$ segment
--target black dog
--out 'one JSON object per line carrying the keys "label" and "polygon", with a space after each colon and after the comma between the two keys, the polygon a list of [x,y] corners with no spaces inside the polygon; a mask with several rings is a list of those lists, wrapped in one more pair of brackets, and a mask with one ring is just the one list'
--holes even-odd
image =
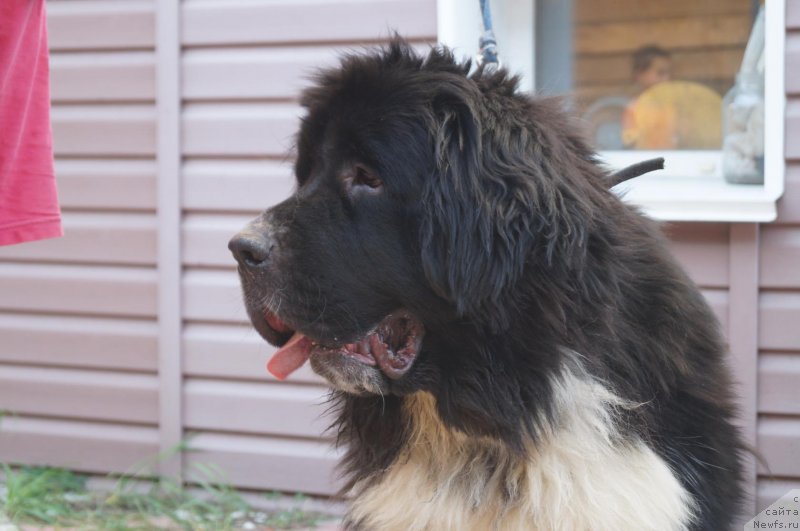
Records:
{"label": "black dog", "polygon": [[504,72],[468,74],[469,64],[459,64],[447,50],[435,49],[423,59],[398,39],[383,51],[345,58],[339,68],[322,73],[301,100],[307,111],[298,136],[295,195],[261,215],[232,240],[251,321],[266,340],[281,347],[269,364],[273,373],[282,378],[307,361],[334,386],[339,441],[348,447],[343,466],[352,503],[345,527],[363,530],[726,530],[736,515],[740,498],[740,436],[732,424],[733,400],[718,324],[703,297],[669,254],[657,227],[608,190],[608,177],[556,101],[533,99],[516,92],[516,81]]}

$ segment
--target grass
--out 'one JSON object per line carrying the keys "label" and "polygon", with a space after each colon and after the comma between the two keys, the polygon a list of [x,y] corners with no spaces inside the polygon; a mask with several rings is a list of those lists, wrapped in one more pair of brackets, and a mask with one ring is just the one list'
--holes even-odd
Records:
{"label": "grass", "polygon": [[[13,523],[23,526],[49,526],[60,528],[127,530],[162,528],[194,530],[289,529],[315,527],[326,515],[305,511],[301,507],[305,499],[302,495],[295,496],[295,507],[284,511],[268,512],[259,511],[250,506],[239,492],[223,481],[219,472],[211,466],[199,466],[192,470],[192,482],[199,487],[200,493],[184,489],[174,482],[165,479],[145,483],[146,488],[142,488],[143,482],[130,475],[118,477],[114,488],[108,492],[98,492],[87,489],[87,477],[67,470],[44,467],[29,467],[15,468],[1,464],[5,479],[0,482],[0,513],[4,513]],[[281,494],[269,493],[266,498],[275,498]]]}

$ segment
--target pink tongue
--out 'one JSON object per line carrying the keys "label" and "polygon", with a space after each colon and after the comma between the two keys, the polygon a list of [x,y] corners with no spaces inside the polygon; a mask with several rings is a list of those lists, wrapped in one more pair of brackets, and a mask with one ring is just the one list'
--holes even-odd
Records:
{"label": "pink tongue", "polygon": [[278,379],[283,380],[293,372],[300,368],[309,358],[312,342],[305,336],[299,332],[295,332],[286,344],[273,354],[267,365],[268,371]]}

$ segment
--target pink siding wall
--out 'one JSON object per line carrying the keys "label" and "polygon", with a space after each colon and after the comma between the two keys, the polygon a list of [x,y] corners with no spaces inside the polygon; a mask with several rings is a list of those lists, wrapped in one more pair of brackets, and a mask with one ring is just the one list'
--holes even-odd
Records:
{"label": "pink siding wall", "polygon": [[779,204],[779,214],[777,222],[760,227],[759,263],[758,394],[758,447],[768,462],[769,470],[759,470],[759,506],[764,507],[792,488],[800,488],[800,2],[789,0],[787,4],[786,76],[787,107],[786,120],[786,191]]}
{"label": "pink siding wall", "polygon": [[0,421],[0,457],[2,461],[56,464],[93,472],[122,472],[159,451],[156,298],[156,224],[154,2],[149,0],[49,2],[53,113],[57,173],[66,237],[0,249],[0,409],[12,412]]}
{"label": "pink siding wall", "polygon": [[[377,0],[366,10],[362,1],[266,2],[115,0],[48,3],[52,53],[53,115],[58,179],[67,237],[0,249],[0,409],[14,412],[0,422],[0,461],[55,464],[91,472],[121,472],[171,446],[164,423],[176,423],[183,434],[191,434],[193,451],[183,455],[184,472],[190,477],[192,463],[216,463],[240,487],[330,494],[336,488],[332,472],[338,455],[323,438],[326,387],[306,368],[287,384],[272,380],[263,367],[271,350],[248,326],[227,240],[262,209],[283,199],[293,187],[287,156],[300,112],[296,97],[313,67],[334,62],[337,52],[384,40],[393,27],[416,43],[434,42],[436,29],[434,0]],[[179,112],[181,176],[161,175],[161,180],[180,178],[180,226],[163,226],[168,217],[157,214],[162,164],[156,135],[170,118],[168,104],[154,101],[170,90],[162,45],[179,48]],[[157,236],[180,234],[181,286],[164,286]],[[169,332],[158,290],[180,292],[179,351],[160,351]],[[157,22],[167,20],[174,8],[182,31],[162,36]],[[181,374],[169,374],[165,357],[179,357]],[[166,397],[171,385],[180,387],[178,399]]]}
{"label": "pink siding wall", "polygon": [[387,37],[387,28],[394,27],[418,42],[435,40],[435,2],[428,0],[415,1],[383,0],[364,10],[362,2],[280,2],[233,5],[223,2],[185,2],[183,9],[182,97],[183,207],[182,233],[184,334],[184,426],[197,434],[192,445],[199,450],[187,455],[187,463],[210,461],[223,465],[232,481],[243,487],[294,490],[325,494],[334,490],[333,471],[337,456],[327,441],[319,441],[324,427],[325,387],[307,368],[288,383],[273,380],[263,368],[271,349],[250,329],[240,298],[238,279],[227,246],[227,240],[262,209],[283,199],[292,188],[291,165],[285,162],[300,112],[296,96],[315,66],[333,63],[338,51]]}
{"label": "pink siding wall", "polygon": [[[159,228],[180,235],[181,283],[168,288],[180,292],[179,352],[159,350],[159,333],[164,347],[164,315],[158,325],[159,258],[157,238],[158,173],[156,129],[169,116],[156,113],[157,76],[156,15],[173,2],[146,0],[89,0],[49,3],[57,170],[67,234],[66,238],[0,249],[0,406],[16,414],[0,421],[0,461],[56,464],[92,472],[119,472],[168,446],[164,422],[192,435],[193,452],[183,455],[186,474],[193,463],[217,463],[238,487],[329,494],[336,488],[331,472],[338,456],[322,437],[325,389],[307,368],[286,384],[272,380],[262,368],[270,350],[248,326],[226,240],[260,210],[282,199],[291,189],[291,167],[285,162],[298,115],[297,95],[312,67],[333,62],[337,51],[386,38],[386,28],[395,28],[419,44],[435,40],[435,0],[379,0],[364,9],[362,2],[241,2],[188,0],[180,4],[180,90],[174,96],[180,107],[180,226]],[[712,304],[731,342],[732,363],[743,386],[743,425],[770,464],[772,476],[762,469],[757,486],[762,507],[800,483],[800,326],[800,150],[800,53],[800,4],[790,1],[786,91],[794,97],[787,112],[787,190],[777,223],[763,226],[727,224],[674,224],[666,226],[674,251]],[[163,373],[165,357],[179,357],[181,374]],[[163,389],[180,386],[179,400],[165,404]]]}

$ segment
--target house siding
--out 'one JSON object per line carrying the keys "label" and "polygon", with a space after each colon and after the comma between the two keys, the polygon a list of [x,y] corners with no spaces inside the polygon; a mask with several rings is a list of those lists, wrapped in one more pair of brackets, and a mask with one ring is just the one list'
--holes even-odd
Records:
{"label": "house siding", "polygon": [[[221,1],[83,0],[79,2],[48,2],[56,169],[66,237],[0,249],[0,409],[10,412],[0,423],[0,461],[65,466],[92,473],[123,473],[166,450],[164,422],[175,422],[181,434],[190,435],[192,451],[182,455],[183,474],[191,480],[195,464],[218,464],[233,484],[244,488],[285,490],[327,495],[338,489],[333,471],[338,455],[324,435],[326,390],[321,379],[305,367],[289,382],[277,382],[263,368],[272,350],[251,330],[242,304],[237,274],[226,241],[261,210],[285,198],[293,188],[289,153],[300,114],[298,94],[315,68],[334,63],[339,53],[386,40],[393,28],[420,45],[436,41],[435,1],[427,0],[377,0],[364,10],[364,1]],[[168,106],[156,105],[165,55],[159,53],[158,17],[167,17],[175,7],[180,24],[179,57],[180,176],[160,175],[158,134]],[[158,290],[166,290],[157,236],[178,233],[181,279],[175,308],[180,308],[180,352],[162,352],[166,326]],[[157,179],[180,178],[180,227],[164,227]],[[169,384],[164,356],[180,356],[179,397],[173,410],[164,391]]]}
{"label": "house siding", "polygon": [[[285,198],[292,189],[290,150],[299,115],[298,93],[315,67],[334,63],[338,53],[385,40],[391,27],[421,46],[436,39],[436,0],[382,0],[369,3],[324,1],[186,0],[176,7],[180,23],[178,103],[180,175],[159,175],[157,131],[166,114],[157,110],[159,54],[156,49],[156,16],[170,3],[147,0],[83,0],[79,2],[48,1],[56,167],[66,237],[0,249],[0,409],[12,412],[0,421],[0,461],[66,466],[92,473],[124,472],[165,449],[164,423],[174,422],[194,450],[182,455],[183,474],[191,480],[195,464],[215,463],[236,487],[330,495],[338,488],[333,470],[339,456],[325,437],[325,386],[306,366],[288,382],[276,382],[263,368],[272,350],[249,327],[226,240],[261,210]],[[800,488],[800,183],[800,4],[789,0],[787,16],[787,179],[777,222],[760,226],[719,223],[676,223],[664,225],[672,249],[712,305],[732,346],[731,364],[741,383],[743,428],[770,466],[751,475],[759,506],[765,506],[791,488]],[[179,352],[164,350],[160,281],[159,231],[174,232],[179,240],[180,285],[168,287],[179,293]],[[180,226],[161,227],[158,180],[180,179]],[[172,415],[165,415],[163,388],[171,377],[181,390]],[[164,357],[179,357],[180,373],[169,377],[163,369]]]}
{"label": "house siding", "polygon": [[786,17],[787,25],[786,42],[785,77],[787,98],[785,155],[786,163],[785,193],[778,203],[778,221],[760,226],[759,251],[758,395],[758,448],[766,462],[766,467],[760,467],[758,481],[758,507],[764,508],[791,489],[800,488],[800,1],[788,0]]}
{"label": "house siding", "polygon": [[0,421],[0,461],[59,465],[96,473],[123,472],[159,452],[156,300],[157,288],[156,264],[155,77],[154,2],[150,0],[54,2],[47,4],[51,55],[52,113],[56,167],[65,237],[0,248],[0,408],[7,413]]}
{"label": "house siding", "polygon": [[196,451],[186,455],[185,466],[211,461],[224,467],[230,480],[245,488],[296,490],[317,494],[331,494],[337,487],[333,470],[339,455],[324,438],[327,391],[320,378],[305,367],[288,382],[277,382],[263,367],[272,350],[252,331],[241,301],[239,282],[227,245],[228,239],[263,209],[284,199],[294,187],[289,154],[301,111],[298,101],[299,92],[316,67],[333,64],[341,51],[357,49],[365,43],[385,41],[390,27],[420,43],[435,41],[435,3],[428,0],[382,0],[365,9],[362,2],[184,2],[182,9],[182,210],[183,310],[184,428],[198,434],[191,440]]}

